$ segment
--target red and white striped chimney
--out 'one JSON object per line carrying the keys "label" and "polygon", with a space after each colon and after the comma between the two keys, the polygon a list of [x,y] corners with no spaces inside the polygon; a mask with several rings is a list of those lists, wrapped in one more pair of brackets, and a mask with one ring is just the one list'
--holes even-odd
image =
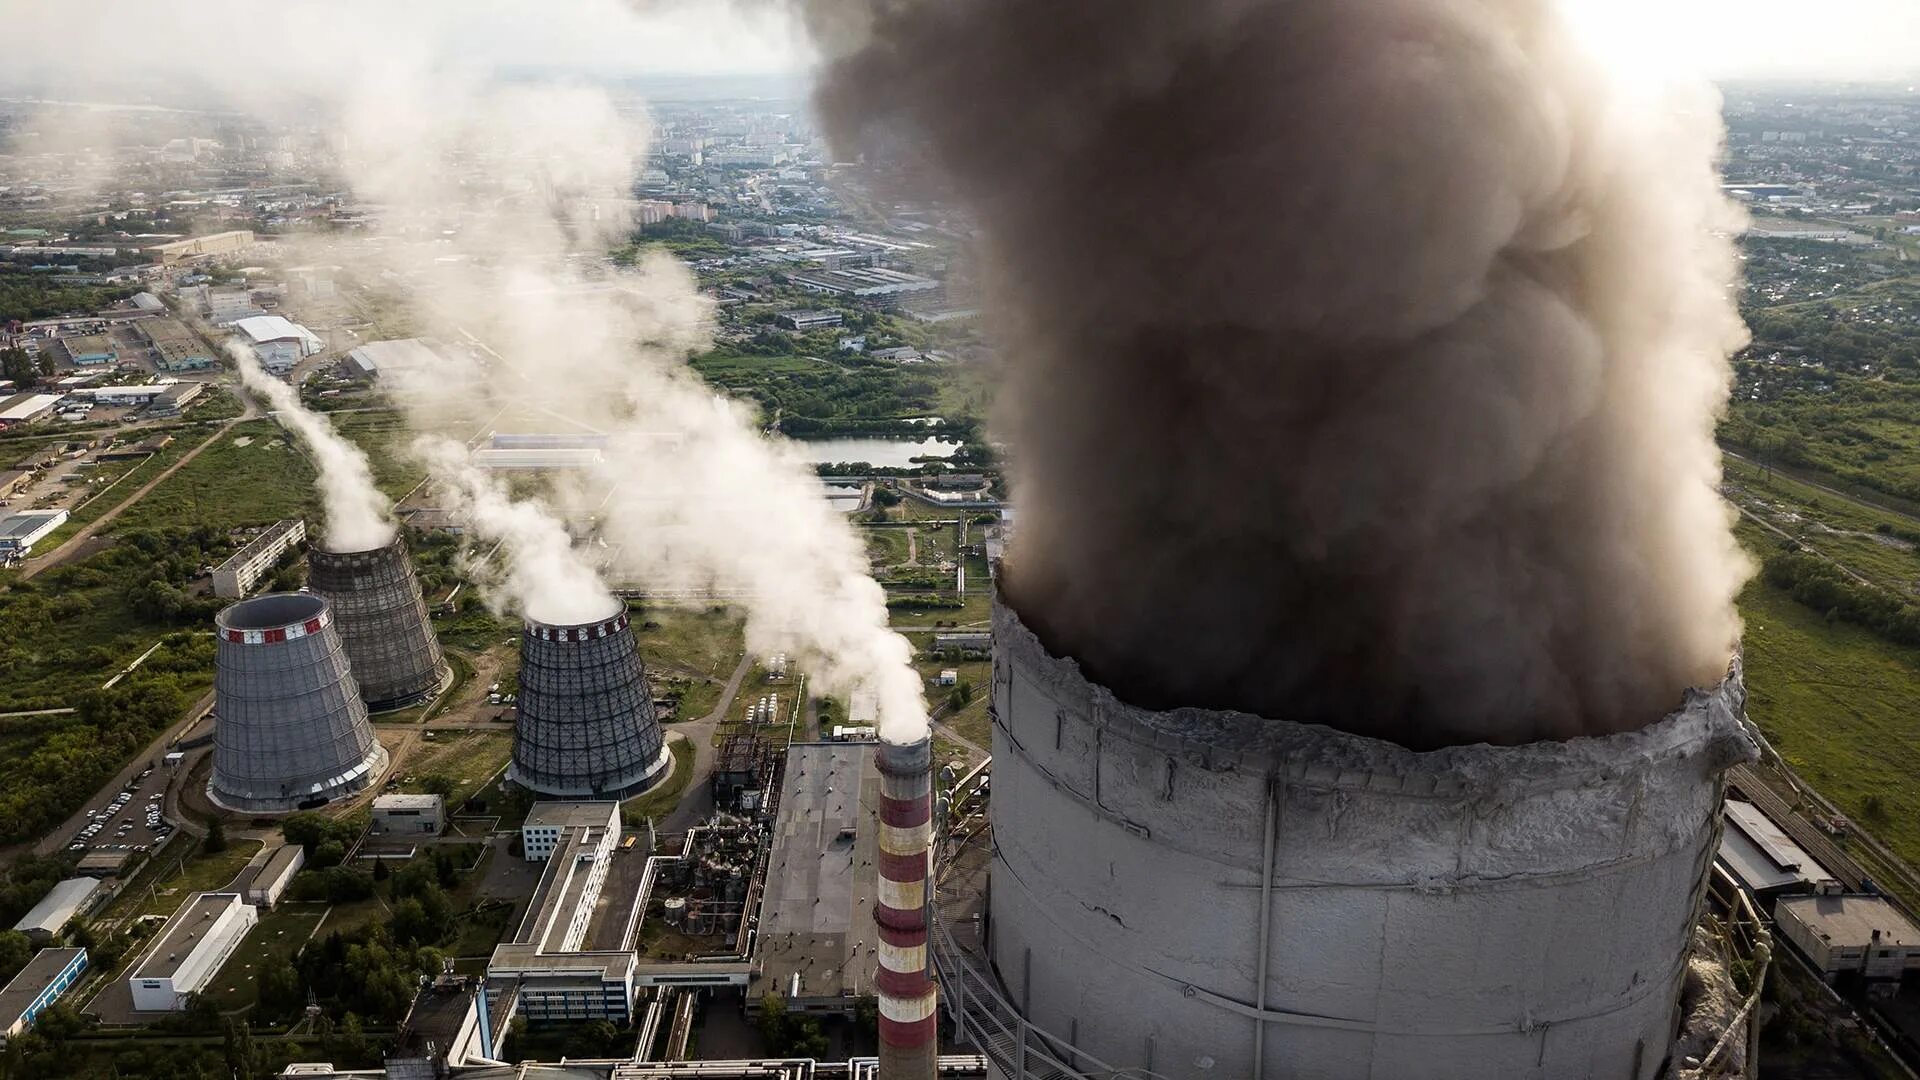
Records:
{"label": "red and white striped chimney", "polygon": [[929,890],[932,831],[931,735],[908,744],[878,743],[878,767],[882,775],[881,820],[877,903],[874,908],[879,937],[879,968],[876,978],[879,1036],[878,1076],[883,1080],[935,1080],[937,1072],[937,996],[929,961]]}

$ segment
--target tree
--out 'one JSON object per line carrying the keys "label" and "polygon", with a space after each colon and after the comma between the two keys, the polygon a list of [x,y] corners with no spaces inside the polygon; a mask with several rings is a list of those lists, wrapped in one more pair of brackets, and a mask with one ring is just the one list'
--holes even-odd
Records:
{"label": "tree", "polygon": [[0,983],[9,980],[27,965],[33,954],[31,942],[25,933],[15,930],[0,931]]}
{"label": "tree", "polygon": [[44,350],[38,355],[37,366],[39,375],[44,378],[50,378],[56,374],[56,363],[51,351]]}
{"label": "tree", "polygon": [[227,849],[228,843],[222,822],[216,818],[209,818],[208,823],[208,831],[202,846],[203,850],[209,854],[222,852]]}
{"label": "tree", "polygon": [[450,800],[454,793],[456,785],[454,780],[449,776],[443,773],[435,772],[424,777],[421,782],[424,791],[430,794],[438,795],[444,800]]}
{"label": "tree", "polygon": [[13,348],[0,351],[0,376],[14,382],[17,389],[23,390],[32,386],[37,382],[38,373],[32,358],[24,349]]}

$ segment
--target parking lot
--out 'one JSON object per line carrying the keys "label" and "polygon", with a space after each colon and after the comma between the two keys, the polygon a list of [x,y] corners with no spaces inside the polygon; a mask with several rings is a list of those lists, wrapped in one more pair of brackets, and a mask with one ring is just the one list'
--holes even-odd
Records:
{"label": "parking lot", "polygon": [[124,852],[146,852],[172,831],[174,826],[164,820],[161,813],[169,772],[164,768],[143,768],[124,789],[103,802],[97,802],[88,808],[82,826],[68,841],[67,850],[76,854],[91,850],[104,850]]}

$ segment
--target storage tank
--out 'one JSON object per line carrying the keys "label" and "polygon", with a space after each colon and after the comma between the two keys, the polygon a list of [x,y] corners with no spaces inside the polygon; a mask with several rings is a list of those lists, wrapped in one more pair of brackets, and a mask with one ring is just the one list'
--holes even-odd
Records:
{"label": "storage tank", "polygon": [[[1755,752],[1740,720],[1744,694],[1736,668],[1720,687],[1689,693],[1678,711],[1630,734],[1508,747],[1465,746],[1424,753],[1322,727],[1193,708],[1156,712],[1130,706],[1048,651],[1009,606],[996,606],[990,886],[985,941],[1006,1004],[1036,1030],[1027,1041],[1092,1074],[1076,1053],[1128,1074],[1171,1079],[1470,1080],[1511,1077],[1653,1080],[1673,1038],[1687,946],[1718,840],[1723,771]],[[1016,1039],[975,1031],[1001,1076],[1023,1074]],[[1024,1075],[1044,1072],[1035,1053]]]}
{"label": "storage tank", "polygon": [[509,778],[535,792],[554,797],[626,798],[639,793],[671,774],[672,758],[655,715],[642,661],[637,651],[624,606],[597,621],[560,626],[528,619],[522,633],[519,706]]}
{"label": "storage tank", "polygon": [[327,600],[313,594],[268,594],[228,606],[216,616],[216,722],[213,766],[207,794],[217,805],[241,813],[274,813],[314,807],[363,789],[375,781],[386,768],[387,755],[373,734]]}
{"label": "storage tank", "polygon": [[447,681],[448,669],[431,624],[404,539],[399,538],[372,550],[337,552],[316,546],[309,551],[309,583],[312,591],[329,600],[363,700],[370,711],[381,712],[407,707],[432,697]]}

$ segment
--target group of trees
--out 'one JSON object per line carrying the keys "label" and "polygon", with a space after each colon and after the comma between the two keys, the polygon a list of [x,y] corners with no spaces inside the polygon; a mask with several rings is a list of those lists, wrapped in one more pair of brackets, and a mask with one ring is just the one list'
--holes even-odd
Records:
{"label": "group of trees", "polygon": [[30,320],[65,314],[95,312],[131,295],[136,289],[120,286],[73,285],[56,282],[43,275],[22,271],[18,266],[0,263],[0,324],[15,320]]}
{"label": "group of trees", "polygon": [[817,1018],[789,1013],[784,995],[774,991],[763,996],[757,1023],[769,1054],[778,1057],[826,1058],[830,1045]]}
{"label": "group of trees", "polygon": [[0,377],[13,381],[17,389],[26,389],[36,385],[41,378],[53,376],[56,369],[54,358],[50,351],[43,351],[37,359],[20,348],[0,349]]}
{"label": "group of trees", "polygon": [[1765,581],[1787,592],[1796,601],[1825,615],[1828,619],[1848,622],[1866,629],[1892,643],[1908,646],[1920,646],[1920,608],[1891,592],[1856,582],[1828,561],[1803,552],[1785,551],[1769,555],[1762,564]]}
{"label": "group of trees", "polygon": [[112,688],[86,691],[75,700],[75,715],[46,718],[51,731],[27,752],[8,761],[0,785],[0,842],[16,842],[44,835],[96,791],[104,780],[183,714],[189,701],[172,675],[139,673]]}

